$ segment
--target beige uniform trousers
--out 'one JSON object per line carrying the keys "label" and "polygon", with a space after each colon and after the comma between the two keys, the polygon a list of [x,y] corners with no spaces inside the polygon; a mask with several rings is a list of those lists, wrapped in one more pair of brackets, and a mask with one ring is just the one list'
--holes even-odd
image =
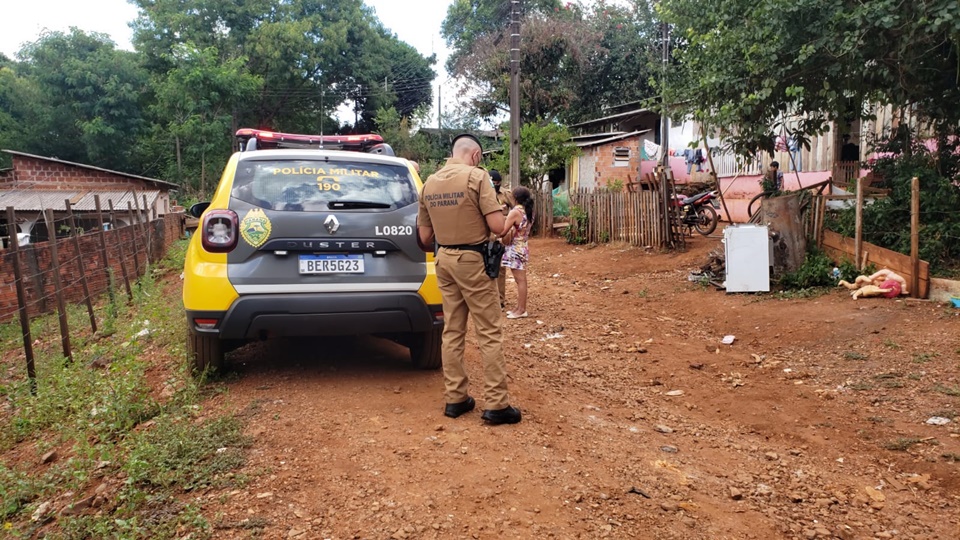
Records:
{"label": "beige uniform trousers", "polygon": [[494,411],[509,406],[506,368],[502,345],[502,323],[496,282],[485,275],[481,253],[472,251],[442,248],[438,251],[436,272],[442,299],[445,323],[442,339],[442,362],[445,381],[445,402],[450,403],[460,403],[467,398],[468,377],[464,364],[464,353],[468,314],[472,314],[483,364],[485,409]]}
{"label": "beige uniform trousers", "polygon": [[502,267],[497,280],[497,285],[499,294],[500,304],[502,308],[505,304],[506,277],[508,269]]}

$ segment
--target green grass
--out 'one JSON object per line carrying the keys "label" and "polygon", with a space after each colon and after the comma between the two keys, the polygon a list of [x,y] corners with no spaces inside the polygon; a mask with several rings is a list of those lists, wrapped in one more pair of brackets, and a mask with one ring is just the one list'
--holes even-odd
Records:
{"label": "green grass", "polygon": [[904,452],[913,446],[922,442],[920,438],[908,437],[901,437],[883,444],[883,448],[887,450]]}
{"label": "green grass", "polygon": [[947,386],[940,384],[936,384],[932,389],[933,391],[941,393],[949,396],[956,397],[960,397],[960,386]]}
{"label": "green grass", "polygon": [[[0,382],[0,397],[10,405],[9,413],[0,420],[0,452],[16,447],[24,457],[19,464],[0,462],[0,523],[6,538],[32,538],[38,526],[29,517],[44,501],[57,501],[53,511],[59,512],[64,505],[78,500],[102,483],[110,486],[106,505],[71,516],[57,515],[46,537],[67,539],[106,538],[180,538],[192,532],[192,539],[211,538],[213,529],[203,516],[203,508],[188,494],[199,489],[243,485],[245,478],[233,472],[243,464],[249,442],[243,435],[243,419],[229,415],[197,421],[205,387],[192,377],[185,360],[183,312],[166,297],[159,274],[181,271],[187,242],[177,242],[164,260],[157,263],[133,286],[133,301],[128,304],[125,290],[115,291],[116,303],[106,294],[98,307],[99,333],[92,335],[85,306],[71,306],[68,311],[74,362],[65,362],[60,349],[59,324],[55,313],[31,321],[32,338],[41,340],[36,350],[37,394],[32,395],[22,366],[14,366]],[[0,344],[7,352],[23,348],[18,322],[0,326]],[[56,449],[58,458],[36,470],[41,454]],[[163,373],[165,393],[150,387],[158,372]],[[156,351],[164,351],[164,365],[157,364]],[[136,337],[143,328],[150,331],[146,336]]]}
{"label": "green grass", "polygon": [[900,345],[893,341],[889,339],[885,339],[883,343],[884,345],[892,350],[901,350],[902,348]]}
{"label": "green grass", "polygon": [[914,355],[913,360],[914,363],[927,363],[931,361],[940,354],[936,353],[919,353]]}
{"label": "green grass", "polygon": [[842,354],[844,359],[851,360],[863,361],[868,359],[868,356],[862,353],[857,352],[853,351],[847,351]]}

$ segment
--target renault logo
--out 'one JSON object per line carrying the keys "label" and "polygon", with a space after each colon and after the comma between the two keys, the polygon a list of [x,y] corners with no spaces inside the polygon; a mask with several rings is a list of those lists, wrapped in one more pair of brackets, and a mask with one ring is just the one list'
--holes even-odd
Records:
{"label": "renault logo", "polygon": [[333,215],[329,215],[324,222],[324,225],[330,234],[336,233],[339,228],[340,224],[336,217]]}

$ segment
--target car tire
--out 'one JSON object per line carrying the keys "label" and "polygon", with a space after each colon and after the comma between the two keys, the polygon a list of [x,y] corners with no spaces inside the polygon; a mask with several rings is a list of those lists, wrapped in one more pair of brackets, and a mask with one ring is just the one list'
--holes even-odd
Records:
{"label": "car tire", "polygon": [[439,327],[426,332],[414,334],[409,347],[413,366],[419,369],[437,369],[441,367],[442,363],[441,348],[443,327]]}
{"label": "car tire", "polygon": [[189,333],[187,348],[188,352],[188,357],[195,372],[199,374],[207,370],[212,371],[220,370],[223,366],[224,362],[224,351],[223,346],[219,338],[215,335],[203,334],[191,331]]}

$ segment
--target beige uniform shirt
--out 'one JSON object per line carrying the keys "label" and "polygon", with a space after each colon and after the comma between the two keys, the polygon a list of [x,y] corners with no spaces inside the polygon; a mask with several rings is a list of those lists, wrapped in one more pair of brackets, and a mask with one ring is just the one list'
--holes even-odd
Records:
{"label": "beige uniform shirt", "polygon": [[418,220],[419,225],[433,227],[437,241],[441,246],[462,245],[476,245],[487,241],[491,231],[487,225],[484,215],[502,210],[485,169],[471,166],[456,158],[450,158],[445,166],[429,177],[425,183],[420,197]]}

